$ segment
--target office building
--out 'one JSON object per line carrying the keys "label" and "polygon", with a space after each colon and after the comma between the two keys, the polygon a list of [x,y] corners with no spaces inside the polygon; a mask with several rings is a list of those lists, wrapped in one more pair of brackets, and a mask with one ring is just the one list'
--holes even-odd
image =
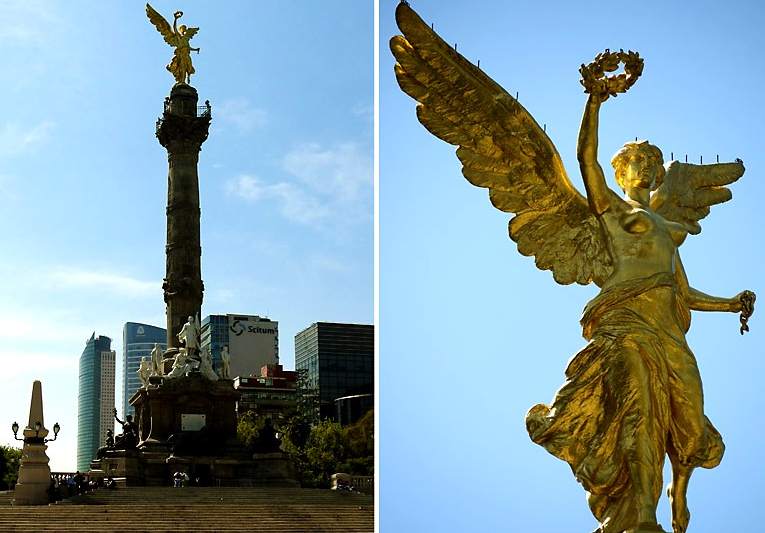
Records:
{"label": "office building", "polygon": [[284,371],[282,365],[264,365],[261,369],[259,375],[252,375],[248,377],[236,377],[234,381],[234,388],[242,394],[237,404],[237,415],[250,411],[257,418],[265,417],[275,420],[289,416],[296,409],[298,388],[297,383],[297,371]]}
{"label": "office building", "polygon": [[374,407],[374,398],[372,394],[362,394],[360,395],[348,396],[335,399],[336,415],[335,420],[343,426],[345,426],[353,424],[363,417],[368,411]]}
{"label": "office building", "polygon": [[237,376],[246,377],[258,374],[261,368],[266,365],[275,365],[279,364],[278,347],[278,323],[265,317],[227,314],[228,315],[211,315],[203,318],[201,328],[201,350],[209,349],[212,357],[213,367],[217,372],[220,368],[221,362],[221,352],[224,346],[228,346],[230,361],[230,376],[233,378]]}
{"label": "office building", "polygon": [[305,371],[307,375],[306,379],[308,387],[318,390],[320,414],[322,418],[336,418],[335,399],[362,394],[372,394],[374,390],[374,326],[368,325],[317,322],[295,335],[295,363],[297,371]]}
{"label": "office building", "polygon": [[77,470],[87,471],[91,460],[95,457],[96,451],[105,442],[106,430],[114,428],[112,413],[115,402],[114,392],[115,386],[115,352],[111,351],[111,338],[104,336],[96,337],[95,332],[87,342],[79,361],[78,425],[77,452]]}
{"label": "office building", "polygon": [[137,373],[142,356],[151,359],[151,353],[155,343],[159,344],[163,352],[167,347],[167,334],[165,329],[141,323],[126,322],[123,328],[123,388],[122,411],[119,418],[123,419],[128,414],[134,415],[133,407],[129,403],[129,399],[142,384]]}

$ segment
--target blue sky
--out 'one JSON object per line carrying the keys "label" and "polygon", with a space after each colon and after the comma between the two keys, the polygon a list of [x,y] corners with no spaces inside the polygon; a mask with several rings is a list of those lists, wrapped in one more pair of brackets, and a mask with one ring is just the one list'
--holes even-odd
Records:
{"label": "blue sky", "polygon": [[[562,382],[566,361],[584,345],[578,321],[584,304],[597,293],[595,286],[557,286],[550,272],[536,270],[532,259],[521,256],[507,236],[508,215],[491,208],[486,191],[472,186],[462,177],[453,147],[433,137],[415,119],[415,104],[396,84],[387,40],[398,32],[393,18],[396,0],[380,0],[380,247],[381,527],[384,532],[528,531],[550,533],[593,531],[597,525],[568,466],[531,442],[524,427],[524,414],[533,404],[550,401]],[[585,100],[577,69],[605,48],[638,50],[645,59],[645,72],[628,94],[606,101],[601,112],[600,161],[608,173],[610,158],[624,142],[639,137],[692,162],[743,158],[747,171],[733,187],[733,201],[715,208],[702,223],[702,234],[689,237],[680,251],[692,286],[709,293],[728,297],[748,288],[765,296],[762,285],[763,241],[760,231],[765,170],[762,138],[765,35],[761,31],[765,8],[754,2],[644,2],[633,6],[595,2],[536,2],[412,0],[411,6],[447,40],[513,94],[546,129],[561,155],[572,181],[582,190],[575,154],[577,132]],[[760,308],[750,322],[751,333],[739,336],[737,314],[695,313],[688,340],[697,357],[704,382],[706,413],[723,435],[728,449],[720,467],[695,471],[690,488],[691,532],[759,531],[765,472],[761,459],[765,328]],[[661,499],[660,523],[671,528],[666,498]]]}
{"label": "blue sky", "polygon": [[[75,466],[78,357],[92,332],[110,337],[120,357],[122,328],[126,320],[164,326],[163,297],[167,155],[154,136],[154,124],[174,80],[165,68],[173,53],[146,18],[144,2],[0,1],[3,117],[0,121],[0,210],[2,217],[0,276],[0,353],[2,394],[0,443],[11,443],[10,423],[26,422],[32,380],[41,378],[48,425],[58,420],[63,428],[59,440],[49,448],[53,470],[71,469]],[[199,162],[202,217],[203,277],[206,287],[203,315],[219,313],[261,314],[279,321],[282,364],[294,369],[294,334],[316,321],[373,322],[373,223],[372,208],[373,14],[371,1],[272,1],[215,3],[196,1],[151,3],[166,18],[179,8],[186,12],[181,22],[202,28],[191,43],[202,51],[192,57],[197,73],[192,79],[202,100],[211,100],[214,119]],[[117,405],[121,405],[121,370],[118,356]]]}

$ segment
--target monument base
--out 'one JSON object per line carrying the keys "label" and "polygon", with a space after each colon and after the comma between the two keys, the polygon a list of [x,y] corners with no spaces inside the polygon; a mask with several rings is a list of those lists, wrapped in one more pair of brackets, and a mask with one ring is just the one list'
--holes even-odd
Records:
{"label": "monument base", "polygon": [[33,444],[25,441],[18,480],[14,490],[14,498],[12,502],[13,506],[40,505],[47,505],[49,501],[49,491],[51,480],[50,475],[49,460],[45,451],[48,447],[44,444]]}
{"label": "monument base", "polygon": [[166,455],[157,452],[139,450],[132,453],[128,450],[108,450],[103,457],[91,462],[90,477],[110,477],[122,479],[126,486],[170,486],[175,472],[185,473],[193,483],[203,486],[265,486],[298,487],[294,466],[287,456],[281,453],[267,454],[255,454],[251,457],[213,456],[188,456]]}
{"label": "monument base", "polygon": [[297,486],[294,465],[284,453],[255,454],[237,440],[235,405],[240,396],[230,380],[208,380],[195,371],[186,376],[170,379],[151,378],[148,386],[142,387],[131,397],[130,402],[135,408],[139,440],[135,449],[104,449],[91,464],[90,476],[123,478],[126,485],[153,486],[171,485],[175,472],[184,472],[192,482],[210,486],[247,486],[260,485]]}

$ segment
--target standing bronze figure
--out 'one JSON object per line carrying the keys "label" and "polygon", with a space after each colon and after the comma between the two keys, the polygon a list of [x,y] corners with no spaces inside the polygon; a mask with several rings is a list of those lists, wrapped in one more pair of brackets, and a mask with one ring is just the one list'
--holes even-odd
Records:
{"label": "standing bronze figure", "polygon": [[200,48],[194,48],[190,46],[190,41],[199,30],[199,27],[188,27],[184,25],[177,26],[177,22],[183,15],[183,11],[175,11],[172,27],[162,16],[147,3],[146,12],[149,19],[163,37],[166,43],[174,47],[174,55],[171,63],[165,67],[174,77],[177,83],[190,83],[190,76],[195,73],[190,52],[194,51],[199,53]]}
{"label": "standing bronze figure", "polygon": [[[709,213],[709,207],[732,198],[728,186],[744,174],[743,162],[695,165],[673,161],[664,166],[661,150],[645,141],[627,143],[611,160],[623,197],[610,189],[597,159],[599,108],[611,96],[626,92],[642,73],[643,63],[637,52],[605,52],[580,70],[588,97],[576,149],[587,198],[573,188],[551,139],[517,100],[445,42],[403,1],[395,13],[402,35],[391,39],[397,79],[402,90],[418,101],[417,118],[433,134],[456,147],[465,177],[474,185],[488,188],[491,202],[499,210],[514,213],[508,231],[523,255],[535,256],[537,268],[551,270],[557,283],[595,283],[602,290],[585,308],[581,326],[588,345],[573,357],[566,371],[566,381],[550,405],[532,406],[525,420],[531,439],[568,464],[587,492],[591,510],[600,524],[599,533],[663,531],[656,521],[656,510],[662,487],[662,468],[667,455],[673,467],[673,479],[669,489],[674,533],[686,532],[690,518],[685,495],[693,468],[717,466],[725,449],[720,435],[704,413],[702,386],[696,361],[685,340],[692,311],[742,312],[742,333],[753,310],[754,294],[746,290],[731,298],[711,296],[690,286],[678,252],[687,235],[700,233],[699,221]],[[625,73],[608,76],[622,64]]]}

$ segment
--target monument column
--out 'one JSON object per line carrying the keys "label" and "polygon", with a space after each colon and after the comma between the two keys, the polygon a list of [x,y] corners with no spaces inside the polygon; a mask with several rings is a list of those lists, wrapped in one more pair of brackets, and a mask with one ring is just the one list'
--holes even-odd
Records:
{"label": "monument column", "polygon": [[203,284],[201,275],[200,215],[198,174],[197,169],[199,152],[202,144],[207,138],[211,115],[209,104],[198,108],[198,95],[196,89],[185,83],[175,83],[165,103],[163,116],[157,121],[156,135],[160,143],[168,151],[168,193],[167,206],[166,275],[163,285],[166,310],[168,350],[179,347],[177,335],[189,316],[199,317],[203,298]]}

